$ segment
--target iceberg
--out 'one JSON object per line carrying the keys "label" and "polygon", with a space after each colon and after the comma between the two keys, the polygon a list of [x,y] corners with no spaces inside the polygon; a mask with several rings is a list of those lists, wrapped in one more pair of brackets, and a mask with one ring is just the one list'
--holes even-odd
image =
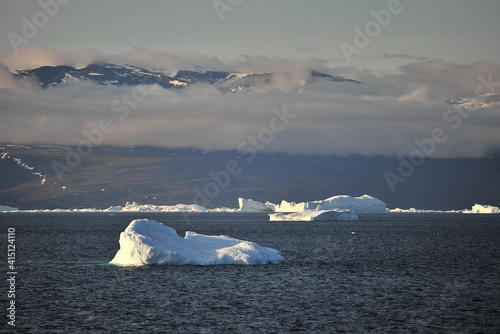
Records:
{"label": "iceberg", "polygon": [[170,227],[153,220],[140,219],[132,221],[120,235],[120,248],[110,263],[123,266],[138,266],[154,264],[167,265],[184,265],[188,264],[195,265],[236,264],[279,264],[284,258],[278,250],[261,246],[256,243],[237,239],[227,236],[210,236],[188,231],[184,238],[178,236],[175,230]]}
{"label": "iceberg", "polygon": [[449,213],[472,214],[476,213],[483,214],[500,214],[500,208],[492,205],[487,205],[475,204],[472,209],[454,210],[428,210],[412,208],[408,209],[403,209],[397,208],[388,210],[389,212],[394,213]]}
{"label": "iceberg", "polygon": [[68,212],[76,212],[80,213],[85,212],[102,212],[109,213],[132,212],[148,212],[152,213],[165,212],[231,212],[237,212],[237,209],[223,207],[219,208],[209,209],[200,205],[194,204],[159,205],[147,204],[140,204],[136,202],[126,202],[125,206],[111,206],[105,209],[88,208],[78,209],[46,209],[24,210],[19,210],[23,212],[51,213]]}
{"label": "iceberg", "polygon": [[20,210],[18,209],[13,207],[0,205],[0,212],[16,212]]}
{"label": "iceberg", "polygon": [[372,196],[366,194],[359,197],[353,197],[345,195],[340,195],[331,197],[324,200],[296,203],[283,200],[280,205],[275,206],[275,212],[300,212],[306,210],[321,210],[344,209],[353,211],[356,213],[377,213],[381,212],[385,213],[387,210],[387,205],[382,201]]}
{"label": "iceberg", "polygon": [[239,207],[239,211],[242,212],[273,212],[275,204],[269,202],[263,203],[250,199],[238,198]]}
{"label": "iceberg", "polygon": [[160,205],[144,204],[142,205],[136,202],[127,202],[124,207],[120,206],[113,206],[103,210],[105,212],[205,212],[209,210],[207,208],[196,204],[188,204],[166,205]]}
{"label": "iceberg", "polygon": [[353,211],[347,210],[337,209],[332,210],[306,210],[301,212],[295,213],[286,214],[282,213],[275,213],[269,214],[269,220],[272,221],[335,221],[346,220],[350,221],[358,219],[358,216]]}
{"label": "iceberg", "polygon": [[491,214],[500,213],[500,208],[495,206],[489,205],[487,205],[475,204],[472,208],[471,210],[464,210],[464,213],[482,213]]}
{"label": "iceberg", "polygon": [[244,212],[291,212],[302,212],[306,210],[327,210],[342,209],[354,211],[356,213],[383,213],[387,212],[387,204],[377,198],[366,194],[359,197],[353,197],[345,195],[340,195],[331,197],[324,200],[297,203],[293,202],[288,202],[283,199],[279,205],[268,202],[262,203],[248,199],[239,198],[239,211]]}
{"label": "iceberg", "polygon": [[390,213],[463,213],[468,210],[434,210],[424,209],[410,208],[408,209],[396,208],[394,209],[388,209],[389,214]]}

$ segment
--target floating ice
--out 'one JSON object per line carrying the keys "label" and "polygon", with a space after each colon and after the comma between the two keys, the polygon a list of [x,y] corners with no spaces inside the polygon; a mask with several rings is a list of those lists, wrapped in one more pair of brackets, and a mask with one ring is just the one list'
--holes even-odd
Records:
{"label": "floating ice", "polygon": [[491,214],[496,213],[500,213],[500,208],[495,206],[489,205],[487,205],[475,204],[472,208],[471,210],[465,210],[464,213],[487,213]]}
{"label": "floating ice", "polygon": [[142,205],[136,202],[127,202],[124,207],[120,206],[113,206],[108,208],[102,211],[111,212],[205,212],[209,210],[202,206],[195,204],[188,204],[166,205],[160,205],[144,204]]}
{"label": "floating ice", "polygon": [[475,204],[472,209],[454,210],[429,210],[412,208],[408,209],[403,209],[397,208],[388,210],[389,212],[394,213],[462,213],[469,214],[473,213],[488,214],[496,214],[500,213],[500,208],[492,205],[487,205]]}
{"label": "floating ice", "polygon": [[239,199],[239,203],[240,211],[249,212],[264,212],[268,207],[267,211],[282,212],[301,212],[307,210],[323,210],[344,209],[353,211],[357,213],[362,212],[387,212],[387,205],[382,201],[370,195],[365,195],[358,197],[353,197],[345,195],[338,195],[322,200],[296,203],[283,200],[279,205],[268,202],[262,203],[248,199]]}
{"label": "floating ice", "polygon": [[242,212],[273,212],[275,204],[269,202],[263,203],[250,199],[238,198],[239,207],[239,211]]}
{"label": "floating ice", "polygon": [[348,220],[357,220],[358,216],[352,211],[348,210],[335,209],[337,210],[306,210],[302,212],[286,214],[282,213],[275,213],[269,214],[269,220],[272,221],[325,221]]}
{"label": "floating ice", "polygon": [[253,242],[241,240],[226,236],[210,236],[188,231],[184,238],[178,236],[174,229],[153,220],[133,220],[120,235],[120,248],[110,263],[118,265],[131,266],[137,266],[153,264],[183,265],[184,264],[203,265],[226,264],[278,264],[284,259],[277,250],[261,246]]}
{"label": "floating ice", "polygon": [[393,213],[463,213],[469,211],[467,210],[436,210],[422,209],[412,208],[404,209],[400,208],[397,208],[393,209],[388,209],[388,212]]}
{"label": "floating ice", "polygon": [[19,209],[13,207],[0,205],[0,212],[10,212],[19,211]]}
{"label": "floating ice", "polygon": [[275,207],[275,212],[300,212],[306,210],[320,210],[343,209],[351,210],[357,213],[362,212],[386,212],[386,203],[370,195],[365,195],[358,197],[353,197],[345,195],[337,195],[323,200],[299,203],[283,201]]}

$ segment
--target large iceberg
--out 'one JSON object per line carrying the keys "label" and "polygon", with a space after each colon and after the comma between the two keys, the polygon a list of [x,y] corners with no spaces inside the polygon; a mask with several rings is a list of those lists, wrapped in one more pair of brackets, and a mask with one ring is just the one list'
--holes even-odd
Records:
{"label": "large iceberg", "polygon": [[132,221],[120,235],[120,248],[110,263],[125,266],[137,266],[155,264],[184,265],[184,264],[201,265],[228,264],[278,264],[284,259],[277,250],[261,246],[253,242],[241,240],[226,236],[210,236],[188,231],[184,238],[178,236],[175,230],[154,220],[141,219]]}
{"label": "large iceberg", "polygon": [[358,219],[358,216],[353,211],[347,210],[336,209],[334,210],[306,210],[301,212],[288,214],[282,213],[275,213],[269,214],[269,220],[272,221],[327,221],[348,220],[350,221]]}
{"label": "large iceberg", "polygon": [[258,202],[248,199],[239,199],[239,207],[240,211],[249,212],[262,212],[268,208],[274,212],[302,212],[306,210],[328,210],[341,209],[350,210],[359,213],[383,213],[387,212],[387,205],[382,201],[372,196],[366,194],[359,197],[353,197],[345,195],[340,195],[331,197],[324,200],[297,203],[293,202],[288,202],[284,200],[279,204],[274,204],[269,202],[263,203]]}
{"label": "large iceberg", "polygon": [[471,210],[464,210],[464,213],[486,213],[491,214],[496,213],[500,213],[500,208],[495,206],[489,205],[487,205],[475,204],[472,208]]}
{"label": "large iceberg", "polygon": [[373,213],[378,212],[386,212],[387,206],[384,202],[372,196],[366,194],[359,197],[353,197],[345,195],[340,195],[331,197],[324,200],[296,203],[283,200],[280,205],[276,205],[275,210],[277,212],[300,212],[306,210],[321,210],[344,209],[353,211],[357,213],[363,212],[369,212]]}

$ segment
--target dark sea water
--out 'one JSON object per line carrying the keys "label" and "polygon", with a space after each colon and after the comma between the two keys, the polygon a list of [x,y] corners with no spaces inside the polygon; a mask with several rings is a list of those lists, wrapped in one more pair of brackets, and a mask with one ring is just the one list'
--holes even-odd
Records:
{"label": "dark sea water", "polygon": [[[361,215],[358,222],[268,222],[266,214],[193,214],[188,217],[177,213],[163,214],[132,213],[122,214],[47,214],[12,213],[0,215],[2,270],[1,298],[2,320],[1,333],[352,333],[500,333],[500,215],[397,214]],[[205,234],[223,234],[251,241],[280,250],[285,259],[280,265],[154,266],[128,268],[107,265],[119,248],[119,234],[135,218],[155,219],[174,228],[183,236],[186,229]],[[7,277],[7,229],[13,227],[16,231],[16,327],[7,325],[8,290]]]}

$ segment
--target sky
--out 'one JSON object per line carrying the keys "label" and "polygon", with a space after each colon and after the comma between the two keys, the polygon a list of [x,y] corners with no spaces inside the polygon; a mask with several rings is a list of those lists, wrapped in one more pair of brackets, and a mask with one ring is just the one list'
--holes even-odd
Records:
{"label": "sky", "polygon": [[[415,0],[279,0],[275,1],[263,0],[152,1],[114,0],[59,0],[55,13],[24,46],[49,50],[79,50],[90,48],[109,53],[122,53],[138,47],[165,53],[179,53],[190,52],[232,60],[244,55],[264,55],[303,60],[317,58],[328,60],[330,66],[353,66],[357,68],[394,69],[403,63],[417,59],[437,59],[462,64],[483,61],[500,63],[498,44],[500,2],[496,0],[457,0],[451,1]],[[4,1],[0,2],[0,49],[3,54],[12,50],[12,46],[7,35],[11,32],[21,35],[24,17],[33,22],[33,16],[42,9],[38,1]],[[354,28],[358,27],[363,31],[367,23],[375,19],[371,12],[379,13],[389,8],[391,3],[399,3],[389,21],[361,52],[352,58],[348,65],[340,46],[341,42],[353,45],[355,34]],[[49,5],[53,0],[41,0]]]}
{"label": "sky", "polygon": [[[301,153],[383,155],[410,155],[421,148],[418,144],[432,139],[436,145],[431,154],[436,157],[485,157],[499,150],[500,107],[496,105],[469,112],[453,110],[444,102],[450,98],[475,96],[479,86],[480,93],[499,93],[500,87],[491,83],[500,81],[500,48],[498,44],[500,0],[477,0],[432,1],[428,0],[300,1],[217,0],[213,1],[41,0],[37,1],[0,1],[0,142],[30,143],[77,144],[86,139],[82,132],[98,128],[99,121],[114,116],[111,104],[131,92],[130,87],[106,87],[82,83],[42,91],[29,83],[14,82],[8,72],[45,65],[62,65],[83,66],[95,61],[131,64],[172,73],[180,69],[220,70],[251,72],[291,73],[294,75],[277,75],[268,89],[240,94],[223,94],[211,87],[199,86],[180,92],[167,91],[156,87],[144,87],[147,97],[123,120],[114,118],[114,130],[103,137],[103,144],[124,145],[151,145],[171,147],[195,147],[206,150],[235,149],[249,142],[249,137],[265,133],[277,109],[295,116],[283,131],[275,132],[271,141],[260,146],[263,150]],[[352,86],[321,82],[302,89],[300,84],[311,69],[363,81],[366,85]],[[444,130],[441,138],[433,138],[437,128]]]}

